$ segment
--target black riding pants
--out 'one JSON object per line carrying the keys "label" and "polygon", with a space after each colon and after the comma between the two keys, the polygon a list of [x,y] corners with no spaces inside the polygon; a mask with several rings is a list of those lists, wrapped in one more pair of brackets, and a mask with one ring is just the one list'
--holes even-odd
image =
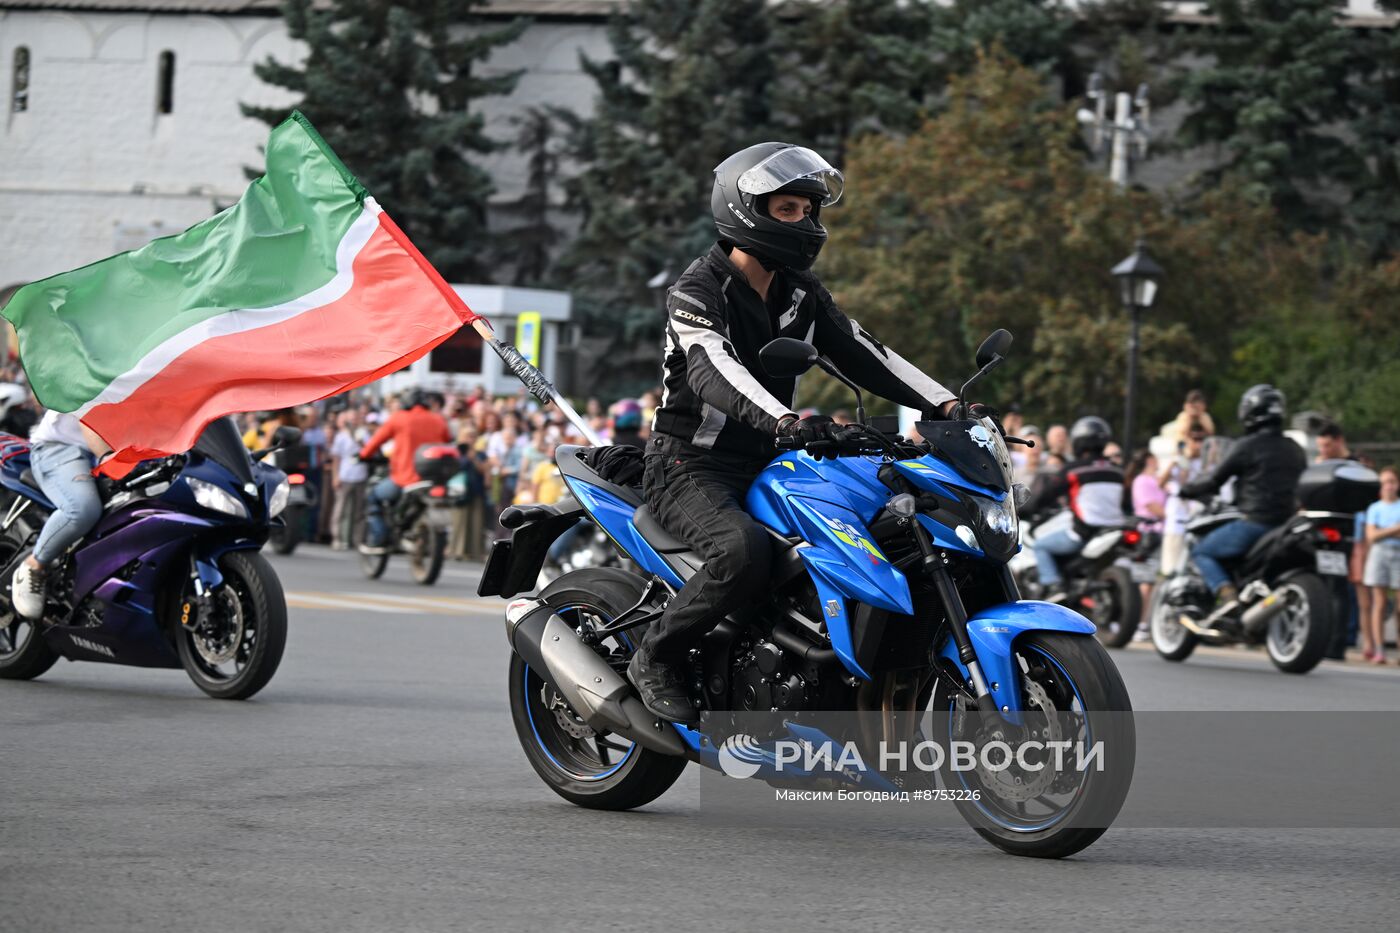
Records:
{"label": "black riding pants", "polygon": [[759,601],[769,585],[772,559],[771,535],[744,509],[744,499],[753,479],[769,462],[715,454],[661,434],[648,441],[644,482],[645,499],[662,526],[705,558],[704,566],[684,584],[642,643],[653,656],[668,661],[678,661],[729,613]]}

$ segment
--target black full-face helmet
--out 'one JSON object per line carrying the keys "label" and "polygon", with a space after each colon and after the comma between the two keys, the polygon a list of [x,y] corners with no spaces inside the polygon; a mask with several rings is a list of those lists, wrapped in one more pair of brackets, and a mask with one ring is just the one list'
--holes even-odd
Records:
{"label": "black full-face helmet", "polygon": [[1097,416],[1084,416],[1075,421],[1070,432],[1071,451],[1075,457],[1096,456],[1101,455],[1112,437],[1111,428],[1105,419]]}
{"label": "black full-face helmet", "polygon": [[1281,427],[1284,421],[1285,405],[1285,397],[1281,391],[1268,384],[1258,384],[1243,392],[1238,408],[1238,418],[1247,432],[1253,432],[1269,427]]}
{"label": "black full-face helmet", "polygon": [[[811,267],[828,236],[819,219],[820,209],[839,200],[844,185],[843,175],[812,150],[786,143],[771,142],[754,145],[730,156],[714,169],[715,178],[712,193],[712,212],[720,237],[755,257],[768,270],[785,267],[802,271]],[[812,199],[813,209],[808,217],[794,224],[778,220],[768,215],[768,197],[778,193],[803,195]]]}

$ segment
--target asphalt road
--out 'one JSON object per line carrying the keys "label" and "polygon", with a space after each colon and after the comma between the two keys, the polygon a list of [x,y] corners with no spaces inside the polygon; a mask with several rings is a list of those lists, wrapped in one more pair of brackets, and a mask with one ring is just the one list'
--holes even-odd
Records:
{"label": "asphalt road", "polygon": [[[0,931],[229,930],[743,930],[811,927],[1024,930],[1332,930],[1393,928],[1400,830],[1114,829],[1075,859],[1053,862],[1008,858],[966,830],[881,829],[865,833],[715,824],[699,809],[696,769],[648,809],[623,815],[584,811],[560,801],[533,775],[518,746],[506,709],[506,650],[498,603],[475,599],[472,569],[458,564],[431,590],[412,585],[401,562],[378,582],[363,581],[349,556],[312,548],[276,562],[289,595],[292,624],[284,665],[270,686],[246,704],[207,700],[181,673],[62,663],[35,683],[0,683]],[[1138,709],[1400,710],[1400,670],[1348,670],[1329,663],[1304,679],[1277,674],[1259,657],[1226,651],[1168,666],[1146,650],[1115,653]]]}

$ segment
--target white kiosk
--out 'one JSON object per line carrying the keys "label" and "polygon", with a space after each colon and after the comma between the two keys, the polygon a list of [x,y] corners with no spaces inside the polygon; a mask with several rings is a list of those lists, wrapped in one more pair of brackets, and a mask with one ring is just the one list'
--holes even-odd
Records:
{"label": "white kiosk", "polygon": [[[568,292],[517,287],[480,285],[451,285],[473,311],[487,318],[498,335],[504,342],[514,345],[548,377],[555,378],[557,371],[557,354],[571,317],[572,299]],[[379,381],[374,387],[387,394],[411,387],[440,391],[466,392],[479,385],[493,395],[513,395],[521,388],[520,381],[504,368],[498,356],[485,347],[479,335],[470,327],[465,327],[410,366]]]}

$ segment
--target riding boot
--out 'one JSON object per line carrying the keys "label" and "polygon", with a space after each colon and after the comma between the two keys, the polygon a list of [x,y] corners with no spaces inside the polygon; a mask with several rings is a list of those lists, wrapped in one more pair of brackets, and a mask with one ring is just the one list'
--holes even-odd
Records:
{"label": "riding boot", "polygon": [[637,650],[628,665],[627,674],[648,710],[663,719],[684,724],[693,724],[699,721],[699,714],[686,684],[686,675],[682,665],[670,663],[653,657],[644,647]]}

